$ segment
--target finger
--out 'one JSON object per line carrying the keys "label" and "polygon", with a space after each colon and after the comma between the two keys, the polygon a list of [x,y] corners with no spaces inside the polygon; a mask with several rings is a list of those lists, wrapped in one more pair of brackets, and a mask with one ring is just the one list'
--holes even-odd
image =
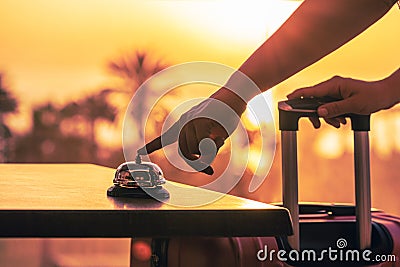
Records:
{"label": "finger", "polygon": [[[217,150],[211,148],[209,149],[203,149],[199,159],[198,159],[205,168],[200,171],[206,174],[210,175],[214,174],[214,171],[210,164],[215,158],[220,148],[221,147],[222,147],[224,143],[225,137],[221,137],[224,136],[228,136],[226,132],[220,124],[216,122],[215,122],[211,124],[214,126],[210,129],[212,130],[206,132],[198,127],[196,127],[197,131],[197,136],[201,135],[204,138],[209,138],[214,142],[216,149]],[[203,128],[204,130],[204,125]]]}
{"label": "finger", "polygon": [[310,117],[309,119],[312,123],[315,129],[316,129],[320,128],[321,124],[319,118],[317,117]]}
{"label": "finger", "polygon": [[165,133],[151,141],[141,148],[136,151],[140,155],[145,155],[153,153],[153,152],[173,143],[177,140],[179,132],[179,124],[178,122],[174,124],[165,132]]}
{"label": "finger", "polygon": [[[190,154],[187,154],[187,150],[186,149],[183,145],[183,149],[179,148],[178,152],[182,159],[191,167],[195,170],[199,172],[202,172],[208,175],[213,175],[214,171],[212,167],[201,160],[201,156],[200,158]],[[183,137],[181,142],[181,138],[179,138],[179,142],[185,143],[184,137]]]}
{"label": "finger", "polygon": [[336,128],[340,128],[340,122],[335,118],[324,118],[325,121],[329,124]]}
{"label": "finger", "polygon": [[216,137],[214,141],[216,145],[217,149],[217,153],[218,152],[220,148],[224,145],[225,141],[225,138],[221,137]]}
{"label": "finger", "polygon": [[346,125],[347,122],[345,117],[338,117],[336,118],[341,124]]}
{"label": "finger", "polygon": [[[212,120],[204,120],[203,123],[198,123],[194,124],[193,129],[193,133],[194,134],[190,133],[191,136],[196,136],[196,154],[200,154],[199,147],[199,142],[205,138],[209,138],[213,140],[217,149],[217,153],[219,148],[223,145],[225,140],[228,136],[228,134],[226,131],[219,123]],[[213,150],[211,154],[215,154]],[[210,130],[205,130],[205,129],[209,129]],[[188,135],[187,138],[189,140]],[[192,153],[194,153],[193,150]],[[204,150],[203,153],[205,152]]]}
{"label": "finger", "polygon": [[214,121],[213,126],[211,129],[210,137],[214,140],[215,140],[219,137],[223,138],[224,140],[229,137],[229,135],[227,131],[220,123]]}
{"label": "finger", "polygon": [[[208,128],[207,123],[201,123],[204,121],[198,120],[196,124],[189,123],[184,126],[182,130],[179,134],[179,139],[178,141],[179,147],[178,151],[183,160],[196,171],[202,172],[208,175],[212,175],[214,172],[213,168],[207,163],[203,160],[209,157],[211,155],[201,155],[200,146],[200,141],[204,139],[204,138],[208,138],[210,134],[210,130],[203,130]],[[202,152],[208,152],[207,150]],[[214,153],[212,153],[215,157]]]}
{"label": "finger", "polygon": [[351,96],[350,98],[325,104],[319,107],[317,112],[321,117],[328,118],[338,117],[339,116],[348,113],[350,113],[354,106],[354,102]]}
{"label": "finger", "polygon": [[179,135],[179,139],[178,140],[180,156],[190,165],[191,165],[190,162],[195,160],[199,158],[195,156],[195,155],[191,153],[189,148],[187,139],[186,132],[182,130]]}
{"label": "finger", "polygon": [[184,135],[185,135],[185,141],[188,149],[188,153],[193,154],[199,155],[200,153],[198,143],[199,145],[200,138],[199,140],[194,129],[194,127],[191,123],[187,123],[182,129],[181,134]]}
{"label": "finger", "polygon": [[141,148],[137,150],[137,154],[140,155],[145,155],[150,154],[153,152],[162,148],[161,136],[159,136]]}
{"label": "finger", "polygon": [[214,171],[212,167],[210,166],[209,166],[204,169],[200,171],[208,175],[213,175],[214,173]]}

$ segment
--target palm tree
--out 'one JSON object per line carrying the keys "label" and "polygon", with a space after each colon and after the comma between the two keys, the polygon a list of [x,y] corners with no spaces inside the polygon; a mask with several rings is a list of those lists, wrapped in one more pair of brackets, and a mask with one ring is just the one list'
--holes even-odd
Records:
{"label": "palm tree", "polygon": [[128,92],[135,93],[139,86],[145,82],[149,78],[153,75],[167,67],[159,61],[153,62],[150,60],[149,55],[145,52],[136,51],[133,55],[124,56],[117,60],[109,63],[108,67],[111,72],[117,76],[122,78],[126,81],[127,88],[125,88]]}
{"label": "palm tree", "polygon": [[16,100],[3,85],[3,76],[0,72],[0,162],[5,162],[8,157],[7,152],[9,144],[9,139],[11,136],[11,132],[8,126],[4,122],[4,115],[10,113],[16,112],[18,104]]}
{"label": "palm tree", "polygon": [[[108,68],[113,74],[122,79],[124,83],[123,88],[119,89],[120,90],[110,89],[113,91],[128,94],[132,96],[145,81],[155,74],[167,67],[167,65],[163,64],[159,61],[152,61],[148,53],[137,51],[132,55],[123,56],[119,59],[109,63]],[[147,104],[149,96],[153,93],[151,90],[142,92],[143,99],[137,103],[134,114],[132,114],[135,123],[139,126],[138,129],[139,138],[143,141],[144,135],[142,125],[143,125],[145,105]],[[127,105],[130,98],[128,98]]]}
{"label": "palm tree", "polygon": [[88,126],[88,135],[87,137],[90,143],[91,148],[89,154],[91,155],[92,159],[96,159],[97,143],[96,144],[95,134],[96,136],[95,129],[96,123],[98,119],[102,119],[112,123],[115,119],[116,115],[116,109],[108,103],[107,97],[110,92],[110,90],[105,89],[96,94],[90,95],[80,101],[67,104],[60,112],[63,118],[72,118],[77,115],[82,116],[85,120]]}

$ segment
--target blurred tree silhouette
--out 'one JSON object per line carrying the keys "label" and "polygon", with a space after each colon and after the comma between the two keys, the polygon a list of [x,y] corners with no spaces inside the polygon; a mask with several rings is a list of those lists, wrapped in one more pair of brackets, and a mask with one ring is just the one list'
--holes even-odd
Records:
{"label": "blurred tree silhouette", "polygon": [[[99,146],[96,134],[98,127],[108,123],[114,123],[121,108],[125,109],[131,97],[143,82],[166,66],[158,61],[152,61],[147,52],[135,52],[134,54],[123,56],[118,60],[109,63],[108,69],[124,83],[116,88],[108,88],[73,102],[69,102],[62,106],[58,106],[51,103],[44,104],[33,109],[32,117],[33,125],[31,132],[16,139],[15,152],[12,161],[17,162],[89,162],[109,166],[113,166],[123,161],[123,155],[121,147],[112,149]],[[7,105],[0,105],[1,115],[6,112],[12,112],[16,107],[16,101],[11,97]],[[142,112],[138,111],[133,118],[139,126],[143,121]],[[122,94],[124,100],[116,105],[112,98],[115,94]],[[144,98],[138,110],[143,110],[146,100]],[[150,89],[145,95],[151,95],[152,93]],[[142,128],[139,133],[142,138]]]}
{"label": "blurred tree silhouette", "polygon": [[90,146],[90,154],[91,158],[96,158],[97,144],[96,139],[96,135],[95,130],[96,122],[100,119],[104,120],[108,122],[114,122],[116,115],[116,108],[109,104],[107,97],[110,92],[111,91],[106,89],[101,91],[97,94],[91,95],[77,102],[73,102],[66,105],[60,112],[63,118],[72,118],[73,120],[81,118],[86,122],[87,126],[87,134],[86,138],[89,140]]}
{"label": "blurred tree silhouette", "polygon": [[4,115],[10,113],[16,112],[18,104],[16,100],[5,86],[3,82],[3,78],[4,74],[0,73],[0,162],[4,162],[8,161],[9,155],[8,156],[9,150],[9,140],[11,136],[11,132],[9,128],[4,121]]}
{"label": "blurred tree silhouette", "polygon": [[[114,89],[110,89],[114,92],[118,92],[127,94],[133,96],[134,94],[143,83],[153,75],[167,67],[169,65],[162,64],[160,60],[155,61],[151,60],[149,54],[146,52],[137,51],[134,53],[129,55],[123,56],[115,61],[111,61],[108,65],[108,69],[116,76],[123,80],[122,88]],[[140,139],[143,141],[144,135],[142,127],[143,125],[145,105],[149,103],[147,103],[148,96],[153,93],[151,90],[143,92],[143,101],[140,101],[135,108],[136,113],[132,114],[133,118],[138,127],[138,134]],[[129,97],[126,104],[129,104],[130,97]]]}
{"label": "blurred tree silhouette", "polygon": [[145,82],[149,78],[153,75],[167,67],[167,65],[162,64],[160,60],[154,62],[150,60],[149,53],[145,52],[136,51],[133,55],[129,55],[123,56],[115,61],[111,61],[108,66],[109,70],[115,75],[124,79],[127,85],[123,90],[132,94],[135,93],[139,86]]}
{"label": "blurred tree silhouette", "polygon": [[110,122],[114,121],[116,114],[116,109],[109,104],[107,100],[108,91],[103,91],[89,96],[75,102],[68,103],[64,106],[59,108],[50,103],[37,107],[33,111],[33,130],[27,135],[19,138],[16,148],[16,159],[21,162],[86,162],[103,164],[98,156],[99,148],[96,139],[95,127],[99,119]]}

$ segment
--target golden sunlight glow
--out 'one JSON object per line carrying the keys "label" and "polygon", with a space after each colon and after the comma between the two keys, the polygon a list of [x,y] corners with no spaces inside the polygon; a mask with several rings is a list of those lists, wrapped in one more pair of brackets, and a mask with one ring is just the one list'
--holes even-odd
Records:
{"label": "golden sunlight glow", "polygon": [[390,159],[394,153],[398,153],[400,150],[400,143],[399,139],[400,129],[400,116],[399,108],[393,108],[392,110],[382,111],[374,115],[371,120],[372,125],[374,125],[373,131],[370,132],[371,140],[371,146],[376,154],[382,159]]}
{"label": "golden sunlight glow", "polygon": [[120,130],[119,129],[116,131],[115,127],[114,127],[105,121],[99,120],[95,122],[97,122],[95,132],[96,130],[96,138],[98,142],[102,144],[102,146],[115,149],[117,147],[121,146],[122,142],[122,135]]}
{"label": "golden sunlight glow", "polygon": [[300,4],[298,1],[285,1],[273,0],[263,1],[257,0],[243,1],[245,0],[237,1],[221,0],[223,1],[180,1],[180,5],[174,5],[172,12],[179,15],[185,21],[191,21],[193,26],[205,32],[210,32],[218,39],[225,38],[236,43],[249,44],[259,43],[263,41],[280,27],[280,26]]}
{"label": "golden sunlight glow", "polygon": [[259,129],[259,123],[258,121],[252,112],[247,109],[243,115],[242,117],[242,121],[244,125],[244,126],[247,130],[254,131]]}
{"label": "golden sunlight glow", "polygon": [[264,163],[261,160],[262,155],[260,150],[261,149],[252,147],[249,152],[248,164],[247,166],[249,170],[253,173],[255,173],[258,168],[261,168],[265,166],[259,166]]}
{"label": "golden sunlight glow", "polygon": [[373,136],[377,138],[373,138],[373,141],[374,147],[376,151],[381,158],[386,158],[390,157],[391,151],[392,150],[391,141],[389,137],[388,131],[392,131],[389,127],[385,127],[385,121],[381,120],[375,120],[375,126]]}
{"label": "golden sunlight glow", "polygon": [[331,159],[337,158],[341,156],[344,152],[345,146],[345,142],[343,142],[343,139],[341,135],[337,131],[330,129],[326,129],[325,131],[321,132],[314,144],[314,149],[316,150],[317,154],[323,157]]}
{"label": "golden sunlight glow", "polygon": [[269,109],[269,107],[273,106],[273,101],[272,97],[271,90],[270,90],[255,97],[250,101],[242,119],[245,127],[249,130],[256,130],[260,129],[261,124],[266,123],[272,123],[274,118],[273,110]]}

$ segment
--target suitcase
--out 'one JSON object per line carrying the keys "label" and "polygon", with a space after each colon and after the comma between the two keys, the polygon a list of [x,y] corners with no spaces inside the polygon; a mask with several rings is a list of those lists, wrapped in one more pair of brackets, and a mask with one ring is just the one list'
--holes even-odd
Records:
{"label": "suitcase", "polygon": [[[304,99],[291,101],[283,101],[279,103],[279,126],[281,131],[283,194],[283,206],[289,210],[291,215],[294,235],[287,237],[278,236],[274,237],[185,238],[155,239],[151,241],[152,255],[149,265],[158,267],[165,266],[177,267],[226,266],[254,267],[259,266],[385,266],[390,267],[400,266],[400,218],[390,215],[378,210],[371,210],[369,159],[369,146],[368,133],[370,125],[370,116],[349,114],[354,134],[354,159],[356,206],[315,203],[298,204],[297,142],[298,120],[302,117],[317,116],[316,109],[322,103],[331,100],[327,99]],[[135,258],[132,265],[135,266]]]}
{"label": "suitcase", "polygon": [[[318,260],[310,260],[310,256],[306,259],[302,257],[295,257],[287,262],[292,265],[307,266],[313,265],[330,266],[344,265],[349,266],[364,266],[368,265],[395,266],[400,265],[399,259],[400,231],[400,219],[378,211],[371,212],[370,170],[369,145],[370,115],[345,114],[351,121],[354,138],[355,203],[355,207],[347,206],[308,205],[299,206],[298,201],[297,141],[298,122],[301,117],[317,117],[316,111],[320,104],[336,100],[331,98],[307,98],[282,101],[278,103],[279,115],[279,127],[281,131],[282,157],[283,201],[283,206],[287,208],[291,214],[294,234],[289,237],[277,240],[280,248],[285,251],[316,252]],[[309,219],[304,214],[319,214]],[[336,251],[328,256],[323,254],[333,250]],[[321,215],[328,215],[322,219]]]}

